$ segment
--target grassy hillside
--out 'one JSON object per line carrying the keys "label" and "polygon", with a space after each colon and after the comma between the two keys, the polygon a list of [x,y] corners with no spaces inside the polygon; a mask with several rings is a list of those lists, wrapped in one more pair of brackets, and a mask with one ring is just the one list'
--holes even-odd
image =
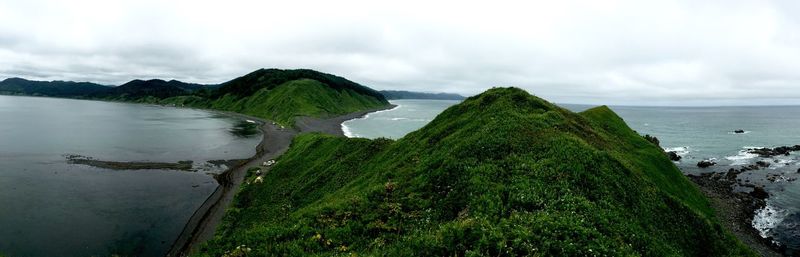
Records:
{"label": "grassy hillside", "polygon": [[[263,69],[222,84],[217,90],[209,91],[198,91],[190,95],[185,95],[161,99],[155,98],[145,99],[151,103],[214,109],[242,113],[275,121],[288,126],[293,125],[295,118],[300,116],[323,117],[328,117],[377,108],[388,105],[388,101],[376,91],[339,77],[310,70],[267,70]],[[337,79],[324,79],[327,75]]]}
{"label": "grassy hillside", "polygon": [[291,148],[263,178],[264,182],[244,185],[213,240],[203,247],[199,256],[234,256],[250,249],[247,256],[363,255],[424,256],[753,256],[752,252],[722,229],[704,197],[656,147],[639,136],[608,108],[600,107],[576,114],[514,88],[498,88],[470,98],[446,110],[427,126],[396,141],[340,138],[318,134],[305,134],[296,138]]}
{"label": "grassy hillside", "polygon": [[385,100],[361,94],[351,89],[335,89],[318,81],[309,79],[301,79],[286,82],[273,88],[263,88],[248,96],[241,97],[231,94],[226,94],[210,103],[210,108],[215,109],[237,112],[264,118],[288,125],[293,124],[294,118],[300,116],[325,117],[338,115],[380,107],[389,104]]}

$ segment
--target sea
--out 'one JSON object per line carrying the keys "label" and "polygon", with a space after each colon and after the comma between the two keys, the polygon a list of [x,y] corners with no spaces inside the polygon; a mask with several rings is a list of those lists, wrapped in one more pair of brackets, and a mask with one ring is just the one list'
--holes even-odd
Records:
{"label": "sea", "polygon": [[[227,168],[207,162],[211,160],[245,159],[255,154],[255,146],[261,141],[261,134],[243,135],[234,131],[241,119],[217,113],[188,109],[136,104],[34,97],[0,96],[0,255],[41,257],[50,256],[164,256],[193,213],[218,186],[212,175]],[[111,170],[67,163],[66,155],[80,155],[106,161],[139,161],[162,162],[193,161],[193,171],[161,170]]]}
{"label": "sea", "polygon": [[[725,172],[729,169],[753,164],[758,161],[764,161],[771,164],[769,168],[742,173],[738,176],[748,183],[764,187],[770,194],[766,206],[754,215],[753,225],[763,237],[771,237],[777,243],[787,247],[787,253],[800,251],[800,182],[794,180],[800,177],[800,152],[772,158],[761,158],[755,154],[748,153],[747,149],[765,147],[792,146],[800,143],[800,106],[749,106],[727,107],[657,107],[611,106],[612,110],[625,120],[628,125],[642,135],[648,134],[658,138],[662,147],[667,151],[675,151],[683,158],[675,164],[686,174],[699,174],[709,172]],[[397,105],[394,109],[373,113],[361,118],[343,122],[342,127],[348,137],[374,138],[383,137],[397,139],[424,126],[445,109],[459,102],[436,100],[395,100],[390,103]],[[588,105],[560,104],[564,108],[578,112],[594,107]],[[714,160],[718,165],[703,169],[696,167],[700,160]],[[768,180],[768,175],[772,175],[778,179]],[[743,134],[734,132],[743,129]]]}

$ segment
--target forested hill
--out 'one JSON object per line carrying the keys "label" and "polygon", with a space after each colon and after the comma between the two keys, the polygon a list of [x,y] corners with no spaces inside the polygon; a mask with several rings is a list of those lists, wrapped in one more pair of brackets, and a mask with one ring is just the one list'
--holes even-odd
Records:
{"label": "forested hill", "polygon": [[119,86],[113,87],[84,82],[72,82],[54,81],[50,82],[32,81],[17,78],[7,79],[0,83],[0,94],[62,97],[146,103],[205,108],[237,112],[272,120],[287,125],[292,125],[295,118],[301,116],[328,117],[383,107],[390,105],[383,95],[372,89],[341,77],[307,69],[290,70],[270,69],[261,69],[218,85],[204,85],[187,83],[174,80],[134,80]]}
{"label": "forested hill", "polygon": [[420,99],[443,100],[462,100],[466,98],[458,94],[448,93],[433,93],[417,92],[407,91],[385,90],[380,91],[380,93],[390,100],[409,99]]}
{"label": "forested hill", "polygon": [[113,87],[93,83],[85,82],[57,81],[33,81],[20,78],[8,78],[0,82],[0,94],[13,95],[43,96],[60,97],[72,97],[76,98],[87,97],[93,94],[110,91]]}
{"label": "forested hill", "polygon": [[620,117],[605,106],[576,114],[515,88],[495,88],[447,109],[426,126],[398,140],[343,138],[319,134],[300,134],[267,174],[248,176],[213,240],[202,247],[199,256],[358,256],[751,256],[755,255],[721,227],[707,199],[689,182],[659,148],[630,129]]}

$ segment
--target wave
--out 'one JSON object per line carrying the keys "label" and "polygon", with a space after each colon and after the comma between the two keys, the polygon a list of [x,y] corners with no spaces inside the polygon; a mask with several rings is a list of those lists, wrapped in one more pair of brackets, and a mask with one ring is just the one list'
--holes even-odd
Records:
{"label": "wave", "polygon": [[766,205],[761,209],[757,210],[751,225],[756,229],[763,238],[769,237],[773,229],[783,222],[787,215],[786,211],[780,210],[770,204],[769,200]]}
{"label": "wave", "polygon": [[358,136],[351,131],[350,127],[346,125],[346,122],[344,122],[341,124],[341,128],[345,137],[351,138],[358,137]]}
{"label": "wave", "polygon": [[348,120],[345,121],[341,123],[341,128],[345,136],[349,138],[357,137],[361,137],[358,135],[352,132],[351,128],[346,124],[348,123],[357,120],[362,120],[367,119],[371,116],[369,115],[385,112],[396,110],[396,109],[401,108],[402,105],[397,104],[394,108],[368,113],[361,117],[356,118]]}
{"label": "wave", "polygon": [[739,151],[737,155],[724,157],[724,158],[733,162],[729,165],[744,165],[749,163],[749,160],[759,157],[759,155],[757,154],[751,153],[747,151],[754,148],[747,147],[743,147],[743,149]]}

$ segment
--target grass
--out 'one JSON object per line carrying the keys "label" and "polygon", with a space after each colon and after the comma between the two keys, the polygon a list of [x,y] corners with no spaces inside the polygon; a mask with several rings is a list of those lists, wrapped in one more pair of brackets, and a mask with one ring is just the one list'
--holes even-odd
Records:
{"label": "grass", "polygon": [[272,89],[264,88],[257,91],[252,95],[239,98],[232,94],[225,95],[211,103],[211,108],[242,113],[275,121],[285,125],[292,125],[296,117],[304,116],[319,117],[327,117],[375,108],[388,104],[376,98],[363,95],[349,89],[336,90],[318,81],[309,79],[301,79],[287,82]]}
{"label": "grass", "polygon": [[198,96],[180,96],[168,98],[162,100],[152,99],[152,103],[168,105],[213,109],[240,113],[271,120],[283,125],[292,126],[295,118],[304,116],[324,118],[377,108],[389,104],[385,100],[372,97],[368,95],[364,95],[350,89],[335,89],[318,81],[309,79],[300,79],[287,82],[272,88],[263,88],[248,96],[243,97],[230,93],[213,100]]}
{"label": "grass", "polygon": [[755,256],[720,226],[708,201],[655,146],[627,127],[622,119],[604,106],[575,114],[515,88],[495,88],[447,109],[428,125],[396,141],[342,138],[318,134],[303,134],[294,139],[291,147],[263,178],[264,183],[243,185],[213,239],[202,247],[197,256],[220,256],[242,245],[252,249],[247,256],[333,256],[337,255],[438,256]]}

